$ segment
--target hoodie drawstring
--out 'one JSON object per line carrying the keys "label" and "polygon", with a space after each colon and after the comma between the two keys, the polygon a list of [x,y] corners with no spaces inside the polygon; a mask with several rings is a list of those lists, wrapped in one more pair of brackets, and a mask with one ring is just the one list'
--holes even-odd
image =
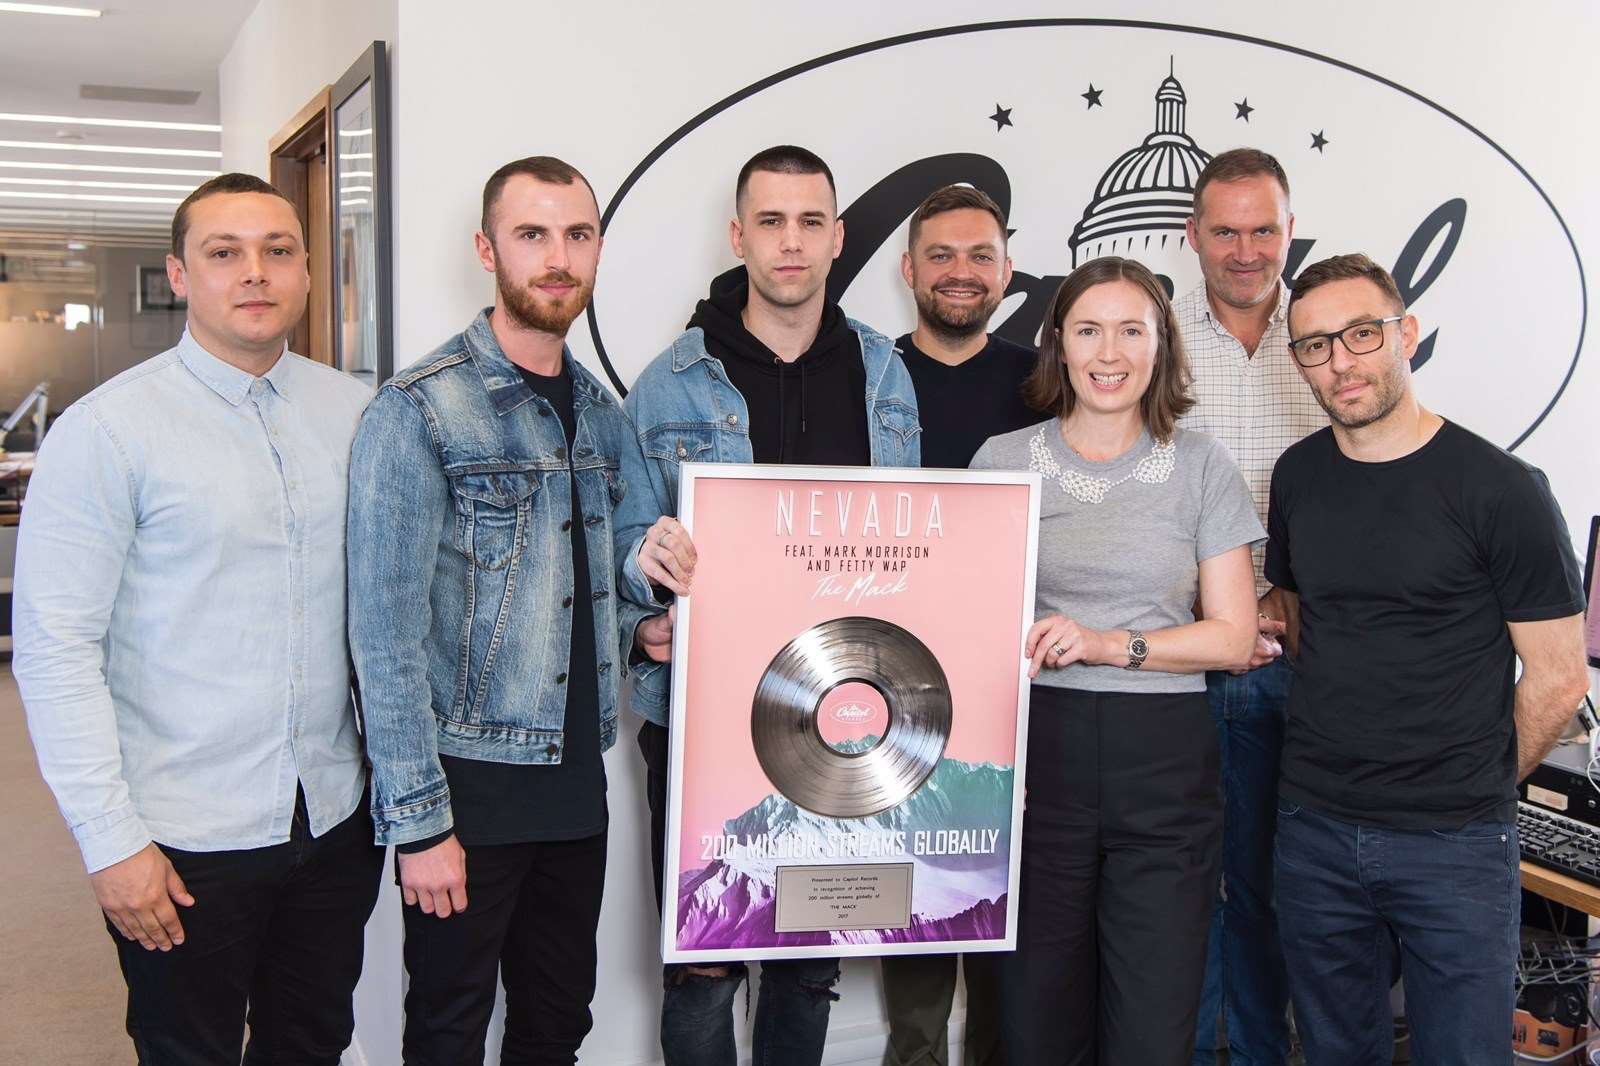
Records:
{"label": "hoodie drawstring", "polygon": [[[787,440],[785,386],[789,364],[778,357],[774,357],[774,362],[777,367],[780,435],[778,460],[780,464],[786,462],[786,448]],[[799,431],[803,437],[807,432],[807,399],[806,394],[807,364],[802,360],[798,366],[800,389],[799,418]]]}
{"label": "hoodie drawstring", "polygon": [[779,409],[778,413],[779,435],[779,452],[778,463],[783,464],[786,460],[785,446],[787,437],[785,419],[786,408],[784,390],[786,375],[786,367],[781,358],[774,356],[774,362],[777,367]]}

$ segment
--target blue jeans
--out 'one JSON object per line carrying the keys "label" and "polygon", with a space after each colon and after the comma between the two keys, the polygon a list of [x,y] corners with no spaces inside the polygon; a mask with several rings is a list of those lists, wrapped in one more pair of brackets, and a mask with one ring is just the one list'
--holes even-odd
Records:
{"label": "blue jeans", "polygon": [[[831,1003],[838,997],[832,989],[840,974],[837,959],[772,960],[763,964],[753,1033],[752,1066],[816,1066],[821,1062],[826,1042]],[[732,1006],[739,985],[746,976],[746,966],[732,963],[723,978],[693,974],[681,966],[667,966],[660,1032],[665,1066],[736,1066],[738,1059],[735,1046]]]}
{"label": "blue jeans", "polygon": [[[819,1066],[825,1049],[831,1005],[839,996],[832,990],[841,975],[837,958],[772,960],[762,965],[761,986],[753,1033],[752,1066]],[[738,1059],[734,1036],[733,1003],[740,983],[748,976],[745,964],[733,963],[721,977],[694,973],[679,963],[663,967],[664,991],[660,1031],[665,1066],[736,1066]],[[637,738],[647,769],[647,792],[652,824],[652,861],[659,904],[663,868],[667,795],[668,729],[646,720]]]}
{"label": "blue jeans", "polygon": [[1505,1066],[1511,1059],[1506,1031],[1513,1009],[1520,915],[1519,848],[1514,822],[1476,821],[1453,831],[1410,831],[1356,826],[1301,807],[1280,804],[1276,848],[1280,928],[1298,1027],[1309,1066],[1382,1066],[1392,1061],[1392,1023],[1389,993],[1395,953],[1399,955],[1414,1064],[1425,1066]]}
{"label": "blue jeans", "polygon": [[1233,1066],[1284,1066],[1288,1052],[1287,987],[1274,907],[1273,854],[1278,781],[1291,670],[1282,659],[1238,677],[1224,672],[1207,673],[1207,693],[1219,740],[1224,809],[1222,890],[1212,916],[1193,1065],[1207,1066],[1215,1061],[1219,1018],[1225,1017],[1227,1044]]}

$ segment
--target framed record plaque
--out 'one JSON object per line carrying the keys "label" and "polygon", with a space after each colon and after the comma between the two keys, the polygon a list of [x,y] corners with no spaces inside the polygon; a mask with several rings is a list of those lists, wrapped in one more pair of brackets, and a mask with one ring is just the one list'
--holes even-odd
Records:
{"label": "framed record plaque", "polygon": [[691,596],[680,599],[675,630],[663,934],[663,958],[677,962],[1006,950],[1014,947],[1029,685],[1021,645],[1033,618],[1039,479],[1034,473],[705,464],[682,465],[678,510],[700,553]]}

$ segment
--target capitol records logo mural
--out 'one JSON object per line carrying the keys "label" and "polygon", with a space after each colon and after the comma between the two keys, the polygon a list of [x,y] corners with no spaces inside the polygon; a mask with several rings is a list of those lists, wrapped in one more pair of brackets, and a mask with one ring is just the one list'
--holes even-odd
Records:
{"label": "capitol records logo mural", "polygon": [[1297,228],[1285,274],[1327,255],[1362,250],[1390,268],[1424,331],[1416,365],[1423,402],[1497,443],[1513,448],[1530,436],[1559,399],[1579,359],[1586,320],[1586,287],[1579,253],[1558,210],[1530,174],[1469,119],[1352,63],[1277,43],[1203,28],[1113,20],[1030,19],[934,29],[863,44],[785,69],[709,106],[664,139],[630,174],[604,209],[606,248],[589,322],[596,353],[620,392],[681,329],[713,276],[735,264],[725,238],[737,169],[755,150],[786,141],[817,150],[835,171],[847,238],[828,285],[849,314],[894,337],[911,330],[915,309],[897,271],[910,213],[928,191],[953,181],[982,187],[1009,211],[1015,279],[990,328],[1031,344],[1049,296],[1074,265],[1105,253],[1138,257],[1182,294],[1201,279],[1183,230],[1199,168],[1221,150],[1249,144],[1277,155],[1289,174]]}

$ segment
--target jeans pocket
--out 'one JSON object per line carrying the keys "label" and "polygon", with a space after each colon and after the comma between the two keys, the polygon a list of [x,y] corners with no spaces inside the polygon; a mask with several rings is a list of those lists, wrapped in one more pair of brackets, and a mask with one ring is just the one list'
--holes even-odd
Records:
{"label": "jeans pocket", "polygon": [[1514,827],[1508,823],[1487,820],[1469,823],[1455,830],[1430,830],[1431,835],[1438,840],[1466,845],[1477,844],[1493,844],[1498,845],[1508,843]]}

